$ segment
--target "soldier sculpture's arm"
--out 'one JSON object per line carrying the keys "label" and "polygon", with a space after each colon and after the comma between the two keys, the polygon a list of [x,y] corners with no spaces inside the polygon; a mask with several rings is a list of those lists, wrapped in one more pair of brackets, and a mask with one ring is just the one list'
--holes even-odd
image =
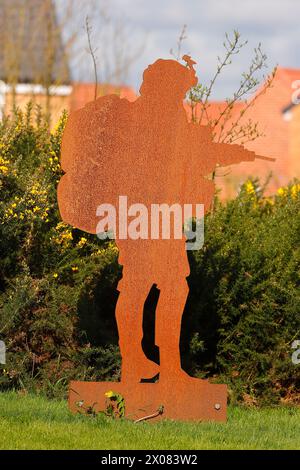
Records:
{"label": "soldier sculpture's arm", "polygon": [[258,159],[269,161],[275,161],[275,159],[268,157],[258,155],[254,152],[246,149],[243,145],[232,144],[218,143],[214,143],[214,150],[216,154],[216,161],[218,165],[222,166],[226,166],[243,162],[255,161],[253,160]]}

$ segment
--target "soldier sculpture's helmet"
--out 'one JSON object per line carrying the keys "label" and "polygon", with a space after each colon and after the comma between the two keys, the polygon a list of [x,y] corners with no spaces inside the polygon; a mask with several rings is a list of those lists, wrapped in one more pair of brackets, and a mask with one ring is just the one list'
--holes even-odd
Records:
{"label": "soldier sculpture's helmet", "polygon": [[193,65],[195,62],[191,60],[185,60],[189,56],[184,56],[184,59],[187,63],[187,67],[174,60],[166,60],[160,59],[148,66],[143,75],[143,82],[140,89],[141,96],[159,96],[163,99],[164,94],[170,94],[174,97],[179,97],[184,98],[189,89],[197,84],[197,79]]}

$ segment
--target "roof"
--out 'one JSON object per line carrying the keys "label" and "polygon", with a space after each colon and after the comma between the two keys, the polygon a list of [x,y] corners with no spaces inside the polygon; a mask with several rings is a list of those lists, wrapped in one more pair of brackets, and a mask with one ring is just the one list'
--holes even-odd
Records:
{"label": "roof", "polygon": [[[281,88],[285,89],[292,98],[292,90],[293,92],[292,84],[296,81],[300,81],[300,69],[292,68],[286,68],[278,67],[275,79],[277,83],[280,83]],[[216,120],[225,109],[227,105],[227,101],[209,101],[207,108],[207,115],[210,120]],[[235,115],[240,113],[247,103],[244,101],[238,101],[234,103],[234,105],[231,114]],[[285,102],[281,109],[282,113],[286,112],[296,105],[291,101],[289,102]],[[250,103],[257,94],[261,91],[265,84],[262,84],[257,91],[249,100]],[[204,121],[206,121],[205,115],[203,117]],[[199,110],[197,110],[197,111],[199,115]]]}
{"label": "roof", "polygon": [[287,86],[291,88],[291,84],[295,81],[300,80],[300,69],[294,68],[285,68],[279,67],[277,70],[277,75],[276,73],[277,78],[281,80]]}
{"label": "roof", "polygon": [[231,167],[230,174],[218,184],[223,186],[224,193],[227,197],[234,195],[231,192],[233,187],[237,189],[240,183],[245,180],[248,176],[254,175],[259,178],[263,182],[267,180],[268,176],[272,173],[272,178],[268,186],[268,192],[272,193],[279,187],[288,183],[294,177],[299,177],[299,170],[295,171],[296,166],[295,162],[299,157],[299,150],[297,156],[291,154],[291,126],[291,122],[283,118],[283,110],[287,109],[291,103],[293,90],[292,85],[293,82],[300,79],[300,69],[288,69],[279,67],[275,76],[272,86],[267,89],[265,93],[260,94],[263,84],[256,92],[257,99],[253,101],[255,95],[249,99],[252,104],[245,115],[241,118],[239,123],[243,125],[246,124],[248,119],[258,123],[258,130],[264,134],[254,141],[245,143],[246,148],[256,152],[257,154],[275,158],[275,162],[268,162],[259,160],[249,163],[244,163]]}
{"label": "roof", "polygon": [[70,72],[57,21],[55,6],[53,0],[0,0],[0,79],[10,83],[39,83],[44,85],[59,84],[68,84],[70,80]]}

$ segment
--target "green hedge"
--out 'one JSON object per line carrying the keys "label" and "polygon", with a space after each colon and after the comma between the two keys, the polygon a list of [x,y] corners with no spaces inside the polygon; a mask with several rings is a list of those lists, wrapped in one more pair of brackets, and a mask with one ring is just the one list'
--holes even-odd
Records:
{"label": "green hedge", "polygon": [[[55,130],[50,135],[46,122],[40,112],[29,105],[26,113],[17,112],[0,124],[0,337],[7,345],[7,364],[0,369],[0,390],[15,388],[31,390],[53,396],[65,395],[69,380],[73,378],[99,380],[118,379],[120,366],[114,310],[118,294],[116,288],[122,273],[117,262],[118,252],[114,244],[100,241],[61,222],[56,203],[56,186],[61,174],[59,163],[60,142],[66,116],[62,117]],[[300,184],[294,181],[288,188],[283,188],[273,198],[265,198],[256,181],[248,181],[242,188],[238,197],[224,205],[217,202],[213,214],[206,217],[204,250],[190,253],[191,274],[189,278],[190,294],[184,314],[181,347],[184,367],[192,374],[228,383],[231,400],[249,403],[299,402],[300,367],[291,362],[292,341],[300,338],[299,251],[300,227]],[[157,298],[157,292],[153,291],[146,308],[150,324],[153,319],[153,303]],[[150,357],[157,353],[147,336],[144,347]]]}

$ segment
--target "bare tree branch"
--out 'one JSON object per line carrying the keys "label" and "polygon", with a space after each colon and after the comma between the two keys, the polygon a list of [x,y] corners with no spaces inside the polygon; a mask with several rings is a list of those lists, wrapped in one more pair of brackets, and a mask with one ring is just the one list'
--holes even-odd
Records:
{"label": "bare tree branch", "polygon": [[96,51],[97,50],[93,49],[91,40],[92,28],[89,23],[89,19],[87,15],[86,20],[86,30],[88,41],[89,52],[92,58],[93,63],[94,75],[95,83],[94,100],[96,100],[98,95],[98,81],[97,64]]}

